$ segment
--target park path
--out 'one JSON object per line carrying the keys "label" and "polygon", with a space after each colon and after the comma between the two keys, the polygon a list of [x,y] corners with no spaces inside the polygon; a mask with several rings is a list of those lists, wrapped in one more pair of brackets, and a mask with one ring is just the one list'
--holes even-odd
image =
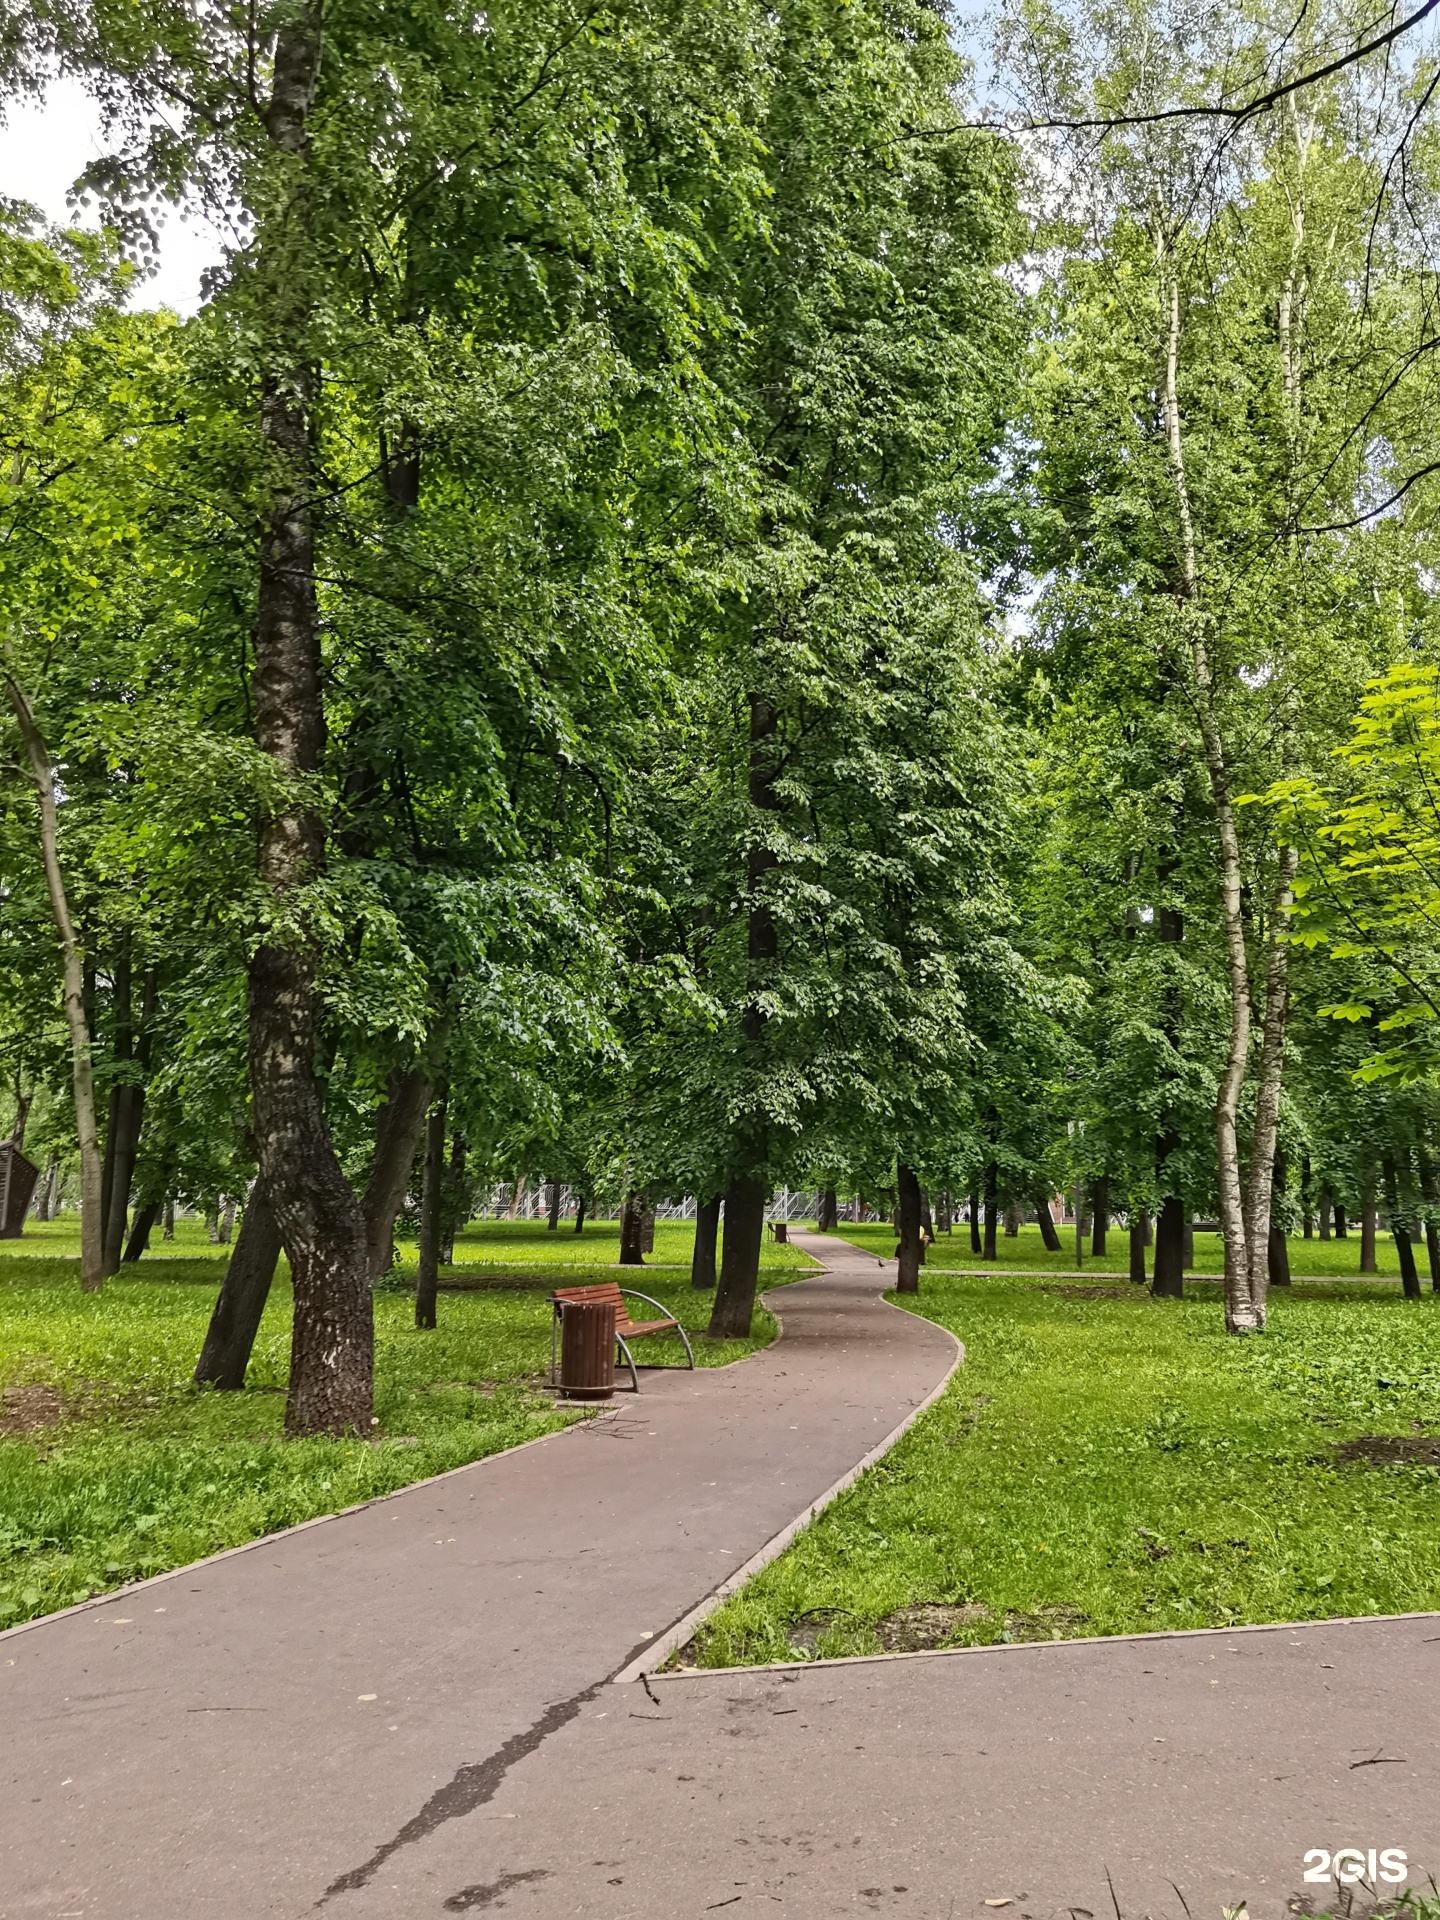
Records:
{"label": "park path", "polygon": [[509,1778],[571,1724],[647,1706],[642,1688],[607,1683],[843,1478],[941,1386],[960,1356],[949,1333],[881,1301],[895,1267],[828,1237],[800,1236],[829,1270],[769,1296],[784,1330],[775,1346],[723,1370],[642,1374],[643,1393],[588,1424],[71,1613],[0,1635],[0,1915],[77,1920],[246,1920],[307,1914],[414,1916],[488,1907],[509,1896],[471,1890],[454,1906],[436,1848],[456,1828],[487,1853],[485,1817]]}

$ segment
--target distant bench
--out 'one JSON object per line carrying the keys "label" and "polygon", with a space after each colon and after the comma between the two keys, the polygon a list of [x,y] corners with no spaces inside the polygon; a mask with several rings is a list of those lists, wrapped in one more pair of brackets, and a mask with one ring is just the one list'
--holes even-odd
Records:
{"label": "distant bench", "polygon": [[[570,1303],[613,1304],[616,1310],[615,1330],[617,1347],[631,1373],[633,1390],[639,1392],[638,1371],[627,1342],[641,1337],[671,1332],[678,1334],[684,1346],[689,1367],[694,1368],[693,1351],[684,1329],[676,1319],[665,1315],[663,1304],[634,1290],[621,1288],[617,1281],[590,1285],[555,1289],[551,1296],[553,1307],[551,1376],[555,1378],[555,1336],[564,1305]],[[663,1317],[651,1321],[635,1322],[630,1319],[625,1302],[627,1298],[635,1298],[655,1308]]]}

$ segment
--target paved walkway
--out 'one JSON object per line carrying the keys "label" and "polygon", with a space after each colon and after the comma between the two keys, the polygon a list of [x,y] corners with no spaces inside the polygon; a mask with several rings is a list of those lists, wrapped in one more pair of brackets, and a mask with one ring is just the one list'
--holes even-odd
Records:
{"label": "paved walkway", "polygon": [[[606,1683],[843,1476],[943,1381],[958,1357],[951,1335],[880,1301],[894,1267],[827,1238],[800,1236],[833,1270],[772,1295],[785,1335],[772,1349],[724,1370],[643,1375],[642,1397],[619,1396],[615,1414],[397,1495],[364,1511],[283,1535],[97,1606],[0,1637],[0,1914],[96,1920],[246,1920],[307,1914],[417,1916],[496,1905],[508,1894],[451,1896],[449,1836],[463,1832],[467,1885],[490,1877],[496,1801],[519,1762],[530,1766],[556,1735],[647,1704],[643,1692]],[[608,1883],[595,1912],[620,1912]],[[552,1839],[570,1819],[563,1788]]]}

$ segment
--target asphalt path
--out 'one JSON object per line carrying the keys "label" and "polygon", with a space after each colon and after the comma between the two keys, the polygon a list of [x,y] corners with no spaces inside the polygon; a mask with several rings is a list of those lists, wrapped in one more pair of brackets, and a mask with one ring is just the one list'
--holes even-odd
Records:
{"label": "asphalt path", "polygon": [[[242,1920],[313,1913],[415,1915],[497,1906],[512,1895],[483,1892],[498,1799],[557,1736],[596,1724],[637,1692],[609,1681],[786,1531],[939,1388],[960,1357],[950,1334],[882,1302],[894,1268],[832,1239],[813,1238],[831,1270],[769,1296],[785,1331],[773,1347],[725,1369],[642,1374],[643,1393],[583,1426],[61,1616],[0,1635],[0,1914],[87,1920]],[[450,1836],[464,1834],[466,1895],[447,1879]],[[574,1812],[562,1790],[553,1832],[564,1835]],[[521,1878],[516,1896],[546,1882]]]}

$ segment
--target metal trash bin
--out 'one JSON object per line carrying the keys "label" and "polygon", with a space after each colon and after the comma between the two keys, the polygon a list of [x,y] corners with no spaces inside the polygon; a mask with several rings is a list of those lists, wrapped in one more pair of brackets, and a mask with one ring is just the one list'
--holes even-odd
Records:
{"label": "metal trash bin", "polygon": [[564,1397],[575,1400],[601,1400],[613,1397],[616,1338],[616,1308],[613,1301],[557,1301],[561,1323],[559,1388]]}

